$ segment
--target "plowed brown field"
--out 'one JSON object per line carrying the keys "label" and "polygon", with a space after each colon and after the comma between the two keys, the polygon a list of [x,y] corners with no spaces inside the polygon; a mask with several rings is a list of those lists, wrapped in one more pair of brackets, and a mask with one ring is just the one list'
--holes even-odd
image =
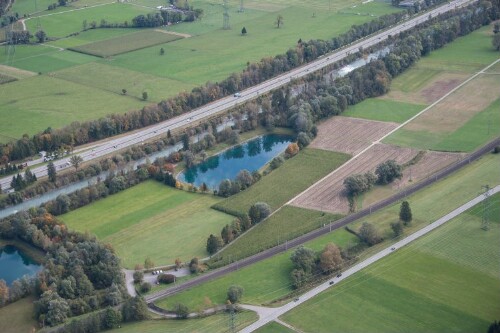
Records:
{"label": "plowed brown field", "polygon": [[340,152],[356,155],[375,141],[377,141],[390,131],[399,125],[391,122],[385,122],[338,116],[329,119],[321,123],[318,127],[318,134],[310,146],[315,148]]}

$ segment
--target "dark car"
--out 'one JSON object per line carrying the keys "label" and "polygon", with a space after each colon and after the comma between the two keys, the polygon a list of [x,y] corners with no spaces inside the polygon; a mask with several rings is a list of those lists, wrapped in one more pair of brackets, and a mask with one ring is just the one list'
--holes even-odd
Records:
{"label": "dark car", "polygon": [[342,276],[342,273],[339,273],[336,277],[338,278]]}
{"label": "dark car", "polygon": [[329,284],[329,285],[333,285],[334,283],[334,281],[330,281]]}

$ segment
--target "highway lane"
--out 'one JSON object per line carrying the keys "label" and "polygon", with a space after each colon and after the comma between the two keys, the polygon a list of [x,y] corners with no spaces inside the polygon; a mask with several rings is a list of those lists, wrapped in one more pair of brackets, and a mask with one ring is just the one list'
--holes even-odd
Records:
{"label": "highway lane", "polygon": [[[432,17],[464,5],[475,2],[478,0],[456,0],[425,13],[379,33],[362,39],[346,47],[323,56],[314,61],[240,92],[240,97],[230,96],[220,99],[187,113],[137,131],[91,145],[88,150],[79,153],[85,162],[93,159],[102,157],[120,149],[135,145],[158,136],[167,134],[167,132],[185,126],[194,121],[198,121],[226,111],[236,106],[289,83],[294,79],[303,77],[343,59],[349,55],[358,51],[361,47],[366,48],[377,44],[391,36],[410,29]],[[63,170],[71,167],[68,157],[53,162],[57,170]],[[31,169],[33,173],[39,178],[46,176],[48,171],[45,165]],[[0,179],[0,185],[2,189],[10,189],[11,176]]]}
{"label": "highway lane", "polygon": [[209,281],[234,271],[261,261],[300,245],[337,229],[341,228],[354,221],[369,215],[401,200],[421,189],[449,175],[492,151],[494,147],[500,144],[500,138],[497,138],[460,160],[439,171],[435,175],[420,182],[388,198],[374,204],[362,210],[329,224],[322,228],[314,230],[306,234],[280,245],[261,252],[252,256],[230,264],[215,270],[211,271],[171,288],[154,293],[145,297],[145,299],[148,303],[152,303],[158,300],[178,293],[182,291]]}

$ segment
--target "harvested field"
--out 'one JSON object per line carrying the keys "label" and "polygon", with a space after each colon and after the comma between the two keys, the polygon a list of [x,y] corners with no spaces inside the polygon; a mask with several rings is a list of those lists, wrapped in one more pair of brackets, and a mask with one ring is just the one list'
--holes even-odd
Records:
{"label": "harvested field", "polygon": [[393,182],[391,186],[394,189],[398,189],[427,178],[447,166],[465,157],[468,154],[460,153],[439,152],[433,151],[426,151],[422,158],[415,165],[409,166],[404,170],[402,178]]}
{"label": "harvested field", "polygon": [[0,65],[0,74],[2,74],[17,79],[21,79],[38,75],[39,74],[30,71],[24,70],[17,68],[5,65]]}
{"label": "harvested field", "polygon": [[432,133],[453,132],[458,129],[463,125],[477,113],[485,109],[498,98],[500,89],[500,76],[492,75],[483,75],[466,84],[434,107],[420,116],[404,127],[405,130],[414,131],[427,131]]}
{"label": "harvested field", "polygon": [[379,164],[385,161],[393,159],[399,164],[403,164],[409,161],[418,154],[418,150],[410,148],[404,148],[383,144],[376,144],[358,157],[352,159],[323,179],[318,183],[314,185],[293,200],[291,204],[300,207],[344,214],[349,211],[349,206],[344,191],[343,180],[349,176],[356,174],[364,173],[368,171],[374,171]]}
{"label": "harvested field", "polygon": [[398,126],[398,124],[390,122],[384,122],[369,120],[346,117],[336,116],[325,121],[318,125],[318,134],[310,146],[315,148],[346,153],[355,155],[370,145]]}
{"label": "harvested field", "polygon": [[[359,157],[349,161],[342,167],[328,176],[320,182],[293,200],[291,204],[300,207],[338,213],[347,213],[349,209],[348,201],[345,195],[343,183],[344,179],[351,175],[362,173],[369,171],[374,171],[377,165],[385,161],[392,159],[396,160],[399,164],[407,163],[417,156],[419,150],[408,148],[403,148],[395,146],[383,144],[377,144],[368,150]],[[464,157],[467,154],[429,151],[425,151],[422,157],[413,165],[406,167],[404,171],[401,179],[394,182],[388,187],[378,187],[366,194],[363,203],[364,206],[378,201],[385,197],[393,194],[400,189],[429,177],[438,171]]]}

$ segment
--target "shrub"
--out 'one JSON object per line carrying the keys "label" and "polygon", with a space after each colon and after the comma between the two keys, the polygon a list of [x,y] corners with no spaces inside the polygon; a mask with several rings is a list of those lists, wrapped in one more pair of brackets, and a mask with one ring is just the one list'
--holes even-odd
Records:
{"label": "shrub", "polygon": [[162,284],[167,284],[174,283],[176,279],[175,275],[169,274],[161,274],[157,276],[157,281]]}
{"label": "shrub", "polygon": [[152,287],[150,283],[146,282],[143,282],[141,285],[140,289],[142,293],[146,293],[150,291]]}

